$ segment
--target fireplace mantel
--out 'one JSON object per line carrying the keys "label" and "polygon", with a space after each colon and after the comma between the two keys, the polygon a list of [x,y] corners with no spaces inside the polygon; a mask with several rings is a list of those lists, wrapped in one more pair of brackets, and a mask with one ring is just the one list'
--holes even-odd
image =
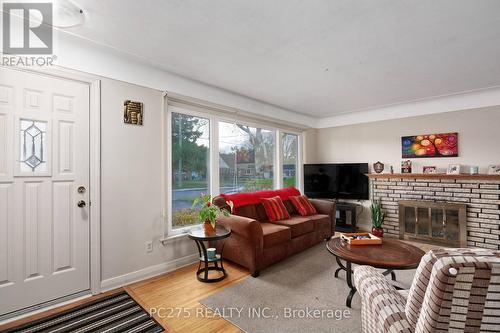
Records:
{"label": "fireplace mantel", "polygon": [[440,173],[434,174],[412,173],[396,173],[392,174],[388,173],[381,173],[379,174],[375,173],[370,174],[365,174],[371,179],[389,179],[393,178],[396,179],[449,179],[472,180],[487,180],[500,181],[500,175],[479,174],[477,175],[464,174],[452,175]]}

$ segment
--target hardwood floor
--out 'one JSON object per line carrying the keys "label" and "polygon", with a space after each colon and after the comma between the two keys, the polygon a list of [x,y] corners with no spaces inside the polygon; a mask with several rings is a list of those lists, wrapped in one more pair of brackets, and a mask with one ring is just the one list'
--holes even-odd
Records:
{"label": "hardwood floor", "polygon": [[169,331],[181,333],[198,332],[241,332],[238,328],[220,317],[214,316],[212,312],[199,303],[200,300],[226,287],[249,277],[249,271],[239,266],[226,262],[224,264],[229,276],[221,282],[213,283],[202,283],[196,279],[195,274],[198,264],[191,265],[173,272],[133,284],[125,287],[126,291],[147,310],[159,310],[160,314],[154,317]]}
{"label": "hardwood floor", "polygon": [[[164,327],[167,332],[189,333],[194,332],[241,332],[238,328],[222,318],[214,315],[211,311],[198,302],[224,288],[237,283],[250,276],[248,270],[237,265],[226,262],[224,264],[229,276],[223,281],[215,283],[202,283],[196,279],[195,274],[198,264],[190,265],[172,272],[142,281],[123,287],[137,302],[147,310],[153,312],[155,317]],[[95,296],[67,305],[40,313],[0,327],[0,331],[27,322],[50,315],[121,290],[121,288],[116,290]],[[438,246],[407,241],[410,243],[427,251]]]}

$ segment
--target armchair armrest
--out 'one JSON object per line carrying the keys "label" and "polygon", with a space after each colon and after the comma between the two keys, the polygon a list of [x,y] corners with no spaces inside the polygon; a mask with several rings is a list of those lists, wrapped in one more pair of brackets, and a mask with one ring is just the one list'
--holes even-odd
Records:
{"label": "armchair armrest", "polygon": [[217,223],[220,223],[221,225],[231,229],[232,233],[249,241],[258,248],[261,249],[263,248],[263,232],[259,222],[253,219],[240,216],[236,215],[231,215],[229,216],[222,216],[217,219]]}
{"label": "armchair armrest", "polygon": [[332,201],[316,199],[309,199],[309,200],[313,206],[314,206],[318,213],[328,215],[333,218],[335,217],[336,204]]}
{"label": "armchair armrest", "polygon": [[362,329],[364,333],[375,332],[413,332],[414,330],[406,318],[405,310],[406,300],[404,296],[399,293],[387,278],[374,268],[369,266],[357,266],[354,270],[354,281],[356,288],[360,295],[362,302]]}

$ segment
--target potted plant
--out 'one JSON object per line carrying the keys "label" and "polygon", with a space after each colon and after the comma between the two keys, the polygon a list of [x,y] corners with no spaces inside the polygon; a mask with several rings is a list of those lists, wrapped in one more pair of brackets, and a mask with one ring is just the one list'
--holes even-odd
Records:
{"label": "potted plant", "polygon": [[386,215],[386,213],[382,211],[382,205],[380,201],[381,200],[377,200],[372,203],[370,207],[372,224],[373,224],[372,231],[373,236],[382,237],[384,232],[382,225],[385,219]]}
{"label": "potted plant", "polygon": [[192,208],[199,208],[198,214],[200,221],[204,221],[204,225],[205,233],[210,234],[215,232],[216,223],[217,218],[222,215],[229,216],[230,214],[226,209],[222,209],[215,205],[211,204],[211,196],[207,194],[202,194],[194,199],[193,203]]}

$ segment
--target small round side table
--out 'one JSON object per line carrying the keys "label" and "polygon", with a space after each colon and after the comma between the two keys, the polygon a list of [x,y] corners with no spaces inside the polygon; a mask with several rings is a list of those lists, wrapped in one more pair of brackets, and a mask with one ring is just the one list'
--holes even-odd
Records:
{"label": "small round side table", "polygon": [[[220,253],[216,254],[213,259],[208,259],[206,247],[204,242],[216,242],[227,238],[231,235],[231,231],[221,226],[217,225],[214,233],[206,233],[203,228],[189,230],[188,237],[196,242],[199,254],[199,265],[196,274],[198,281],[211,283],[223,280],[227,275],[223,265],[223,254],[224,244],[222,245]],[[222,273],[221,276],[214,278],[209,278],[208,275],[209,271],[217,271]],[[213,266],[208,265],[213,262]],[[203,277],[199,275],[203,272]],[[202,263],[204,264],[202,268]]]}

